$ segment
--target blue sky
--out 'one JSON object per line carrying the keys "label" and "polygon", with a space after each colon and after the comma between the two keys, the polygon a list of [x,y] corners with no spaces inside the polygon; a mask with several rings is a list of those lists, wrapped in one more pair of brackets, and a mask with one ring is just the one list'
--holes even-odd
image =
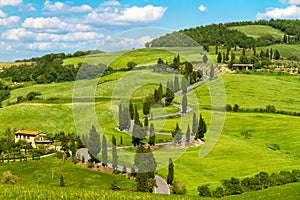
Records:
{"label": "blue sky", "polygon": [[110,50],[115,50],[136,47],[142,47],[144,43],[162,34],[176,30],[214,23],[222,23],[227,22],[276,18],[285,19],[300,19],[300,0],[254,0],[250,1],[240,0],[118,0],[99,1],[95,0],[80,1],[74,0],[0,0],[0,61],[10,61],[39,56],[52,52],[61,52],[70,53],[79,50],[97,49]]}

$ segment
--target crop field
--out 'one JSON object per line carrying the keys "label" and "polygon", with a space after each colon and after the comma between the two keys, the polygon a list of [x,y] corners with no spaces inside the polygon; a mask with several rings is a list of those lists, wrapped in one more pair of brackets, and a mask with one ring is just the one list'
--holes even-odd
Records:
{"label": "crop field", "polygon": [[0,62],[0,68],[8,68],[15,65],[17,66],[25,64],[32,64],[32,62]]}
{"label": "crop field", "polygon": [[258,38],[264,36],[271,35],[276,38],[280,38],[281,39],[284,35],[284,33],[279,30],[276,29],[272,27],[263,25],[247,25],[243,26],[240,26],[230,27],[230,29],[234,29],[244,33],[248,36],[251,37]]}

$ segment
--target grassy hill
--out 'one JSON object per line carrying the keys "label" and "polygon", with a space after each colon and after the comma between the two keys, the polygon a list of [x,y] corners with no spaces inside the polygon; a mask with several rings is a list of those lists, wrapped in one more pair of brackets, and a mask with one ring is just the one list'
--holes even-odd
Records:
{"label": "grassy hill", "polygon": [[269,26],[263,25],[248,25],[244,26],[240,26],[230,27],[230,29],[237,30],[244,33],[248,36],[250,37],[259,38],[263,36],[270,35],[274,36],[273,37],[282,39],[284,35],[284,33],[277,29],[273,28]]}

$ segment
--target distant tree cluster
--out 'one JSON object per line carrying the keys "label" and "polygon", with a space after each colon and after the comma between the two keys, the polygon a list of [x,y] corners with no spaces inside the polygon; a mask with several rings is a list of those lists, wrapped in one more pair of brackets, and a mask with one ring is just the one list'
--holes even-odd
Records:
{"label": "distant tree cluster", "polygon": [[[268,21],[266,20],[240,22],[236,22],[221,24],[213,24],[205,26],[201,26],[193,28],[185,29],[178,32],[174,32],[153,40],[145,46],[160,47],[171,47],[175,46],[182,47],[189,45],[190,46],[195,46],[194,43],[200,44],[203,46],[205,51],[209,52],[209,45],[213,46],[217,44],[232,48],[233,47],[237,47],[249,49],[255,47],[266,46],[274,44],[282,43],[289,44],[300,44],[300,24],[299,20],[276,20],[272,19]],[[231,29],[231,27],[238,26],[243,26],[246,25],[263,25],[270,26],[274,28],[284,32],[285,36],[282,38],[277,38],[271,35],[267,35],[257,38],[250,37],[240,31]],[[189,42],[181,43],[183,42],[177,42],[177,37],[181,35],[186,35],[185,37],[191,40],[196,42],[193,43]],[[218,54],[218,50],[216,49],[216,54]]]}
{"label": "distant tree cluster", "polygon": [[261,172],[252,177],[248,177],[241,180],[233,177],[229,180],[222,180],[222,186],[217,187],[215,191],[211,191],[208,185],[203,185],[198,187],[199,196],[206,197],[218,197],[218,198],[226,196],[242,194],[242,193],[256,191],[266,189],[270,187],[283,185],[291,183],[300,182],[300,170],[293,170],[292,172],[284,171],[277,173],[273,173],[270,175],[265,172]]}

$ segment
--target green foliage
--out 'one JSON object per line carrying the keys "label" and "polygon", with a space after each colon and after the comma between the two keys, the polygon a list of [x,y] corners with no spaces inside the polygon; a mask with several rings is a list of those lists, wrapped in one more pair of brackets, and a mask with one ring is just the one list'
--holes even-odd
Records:
{"label": "green foliage", "polygon": [[154,156],[150,148],[148,146],[147,150],[144,146],[140,145],[136,148],[136,152],[134,160],[134,165],[137,167],[138,171],[137,176],[136,174],[137,191],[142,192],[151,192],[152,194],[153,189],[156,184],[154,179],[155,175],[155,171],[157,166]]}
{"label": "green foliage", "polygon": [[103,135],[102,142],[102,166],[107,166],[108,160],[107,144],[107,140],[105,135]]}
{"label": "green foliage", "polygon": [[191,135],[190,130],[190,126],[189,124],[186,132],[186,142],[190,142],[190,137]]}
{"label": "green foliage", "polygon": [[116,146],[116,139],[114,135],[112,137],[112,165],[114,169],[116,169],[118,165],[118,158]]}
{"label": "green foliage", "polygon": [[100,135],[96,130],[95,126],[93,125],[91,130],[90,133],[88,141],[88,146],[87,144],[89,152],[91,155],[93,157],[97,159],[98,159],[98,155],[101,150],[100,137]]}
{"label": "green foliage", "polygon": [[167,177],[167,184],[172,185],[173,185],[174,175],[174,164],[171,158],[169,158],[168,174]]}
{"label": "green foliage", "polygon": [[180,195],[184,195],[186,193],[186,189],[185,185],[184,185],[181,183],[175,180],[172,188],[172,193],[175,194]]}
{"label": "green foliage", "polygon": [[130,61],[132,62],[128,62],[127,64],[127,68],[130,70],[137,66],[137,63]]}
{"label": "green foliage", "polygon": [[122,189],[121,188],[121,187],[117,185],[116,181],[114,180],[111,184],[111,190],[117,191]]}
{"label": "green foliage", "polygon": [[182,113],[185,114],[186,114],[187,110],[187,105],[188,104],[187,100],[188,102],[187,97],[185,93],[182,98]]}
{"label": "green foliage", "polygon": [[206,197],[210,197],[211,196],[211,192],[209,186],[210,185],[203,185],[198,187],[199,196]]}
{"label": "green foliage", "polygon": [[5,184],[10,184],[14,185],[18,183],[18,177],[14,175],[9,171],[5,171],[2,176],[2,183]]}
{"label": "green foliage", "polygon": [[204,135],[207,131],[206,122],[205,124],[204,118],[203,120],[201,113],[200,115],[199,122],[197,132],[195,135],[195,139],[200,139],[201,141],[204,137]]}
{"label": "green foliage", "polygon": [[152,123],[150,124],[149,139],[149,145],[151,146],[155,146],[155,139],[156,139],[155,135],[154,124]]}
{"label": "green foliage", "polygon": [[65,187],[64,176],[62,174],[60,177],[60,187]]}

